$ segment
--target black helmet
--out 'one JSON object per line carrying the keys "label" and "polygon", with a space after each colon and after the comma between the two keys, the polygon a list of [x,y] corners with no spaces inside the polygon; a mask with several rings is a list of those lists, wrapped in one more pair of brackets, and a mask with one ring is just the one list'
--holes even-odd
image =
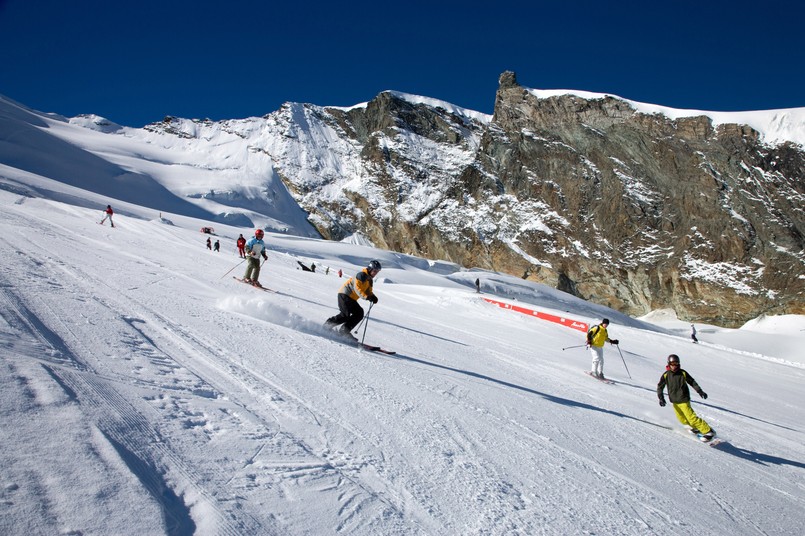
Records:
{"label": "black helmet", "polygon": [[372,270],[379,271],[381,270],[381,266],[380,262],[376,260],[373,260],[368,263],[367,269]]}
{"label": "black helmet", "polygon": [[667,360],[668,364],[675,363],[677,363],[677,365],[680,361],[678,355],[674,354],[670,354],[672,355],[669,355]]}
{"label": "black helmet", "polygon": [[604,324],[609,325],[610,322],[608,318],[603,318],[601,324]]}

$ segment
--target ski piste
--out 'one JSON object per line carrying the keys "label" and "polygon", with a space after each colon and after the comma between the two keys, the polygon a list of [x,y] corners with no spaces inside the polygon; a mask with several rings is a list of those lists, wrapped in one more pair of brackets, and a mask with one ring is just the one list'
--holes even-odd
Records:
{"label": "ski piste", "polygon": [[615,383],[614,381],[606,379],[599,378],[596,376],[590,371],[585,370],[584,373],[593,378],[603,383],[609,384],[611,385]]}
{"label": "ski piste", "polygon": [[277,293],[278,291],[265,287],[253,285],[253,284],[243,280],[243,279],[236,276],[233,276],[233,280],[234,279],[242,283],[250,286],[256,289],[261,290],[268,292]]}

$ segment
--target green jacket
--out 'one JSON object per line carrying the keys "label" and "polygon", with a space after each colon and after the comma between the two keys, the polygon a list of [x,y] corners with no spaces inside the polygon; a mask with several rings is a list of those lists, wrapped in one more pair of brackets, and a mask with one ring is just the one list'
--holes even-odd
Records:
{"label": "green jacket", "polygon": [[681,403],[690,402],[690,392],[687,385],[691,385],[697,393],[701,394],[701,388],[691,375],[679,367],[676,372],[669,370],[663,373],[657,386],[657,395],[660,400],[664,400],[663,389],[667,386],[669,400],[673,403]]}

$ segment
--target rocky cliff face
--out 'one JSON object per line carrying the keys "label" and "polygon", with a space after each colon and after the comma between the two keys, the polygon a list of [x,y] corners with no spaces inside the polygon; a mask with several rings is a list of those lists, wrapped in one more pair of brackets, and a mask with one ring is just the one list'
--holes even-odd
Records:
{"label": "rocky cliff face", "polygon": [[673,121],[664,116],[639,114],[624,101],[612,98],[589,100],[571,96],[537,99],[517,84],[510,72],[501,77],[493,122],[479,152],[486,157],[484,167],[499,178],[505,188],[521,199],[541,199],[568,221],[567,234],[536,232],[518,237],[523,249],[534,257],[548,260],[549,266],[535,268],[515,261],[525,274],[543,279],[576,294],[634,314],[666,306],[674,308],[681,316],[732,325],[763,313],[803,313],[803,231],[805,227],[805,154],[792,144],[772,147],[761,144],[757,132],[737,124],[715,128],[707,117],[691,117]]}
{"label": "rocky cliff face", "polygon": [[514,73],[502,74],[492,117],[437,101],[386,91],[365,105],[344,109],[290,103],[256,123],[232,121],[214,126],[248,141],[250,153],[270,156],[277,173],[324,237],[336,240],[359,230],[381,248],[514,274],[551,285],[581,297],[637,316],[657,308],[674,308],[681,318],[733,326],[762,314],[805,313],[805,153],[799,144],[765,144],[758,132],[739,124],[715,124],[706,116],[672,119],[660,113],[642,113],[627,101],[611,97],[587,98],[571,95],[542,97],[518,84]]}

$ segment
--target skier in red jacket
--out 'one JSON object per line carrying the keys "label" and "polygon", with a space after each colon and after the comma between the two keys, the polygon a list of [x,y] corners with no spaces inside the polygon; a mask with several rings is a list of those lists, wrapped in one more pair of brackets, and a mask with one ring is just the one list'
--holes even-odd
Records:
{"label": "skier in red jacket", "polygon": [[115,228],[112,218],[114,212],[111,206],[107,204],[107,208],[104,212],[105,214],[103,218],[99,223],[103,225],[107,218],[109,219],[111,227]]}
{"label": "skier in red jacket", "polygon": [[247,257],[246,256],[245,252],[246,240],[241,233],[239,237],[236,242],[239,254],[239,257],[243,258]]}

